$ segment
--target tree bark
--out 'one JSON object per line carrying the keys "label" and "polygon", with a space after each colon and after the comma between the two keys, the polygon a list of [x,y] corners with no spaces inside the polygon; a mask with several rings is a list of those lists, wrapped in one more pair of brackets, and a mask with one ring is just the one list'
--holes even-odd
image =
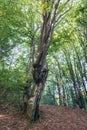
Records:
{"label": "tree bark", "polygon": [[78,94],[76,81],[75,76],[72,65],[70,57],[70,54],[66,54],[69,52],[67,50],[67,53],[65,49],[64,52],[67,64],[71,78],[75,92],[76,97],[78,97]]}
{"label": "tree bark", "polygon": [[24,90],[23,97],[23,113],[26,114],[27,113],[28,101],[31,95],[31,89],[34,89],[32,88],[31,88],[32,80],[31,75],[32,77],[32,66],[34,62],[34,58],[35,48],[34,40],[35,41],[34,35],[31,35],[30,49],[30,53],[29,62],[29,66],[27,72],[28,74],[29,72],[29,78],[28,76],[25,82]]}
{"label": "tree bark", "polygon": [[[84,81],[84,74],[82,65],[80,59],[78,52],[74,44],[73,45],[74,49],[78,60],[77,67],[77,68],[79,71],[82,82],[84,89],[85,93],[87,94],[86,85]],[[86,78],[86,77],[85,76],[85,78]]]}

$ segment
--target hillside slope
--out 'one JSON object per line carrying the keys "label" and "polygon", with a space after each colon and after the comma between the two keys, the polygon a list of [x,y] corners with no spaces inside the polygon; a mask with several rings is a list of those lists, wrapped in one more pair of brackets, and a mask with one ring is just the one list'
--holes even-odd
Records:
{"label": "hillside slope", "polygon": [[[40,120],[34,123],[31,129],[30,127],[29,130],[87,130],[87,112],[83,111],[85,110],[77,109],[68,108],[66,107],[56,106],[42,105],[44,106],[40,106],[41,116]],[[0,110],[0,130],[24,130],[24,129],[26,125],[26,121],[24,116],[21,116],[17,113],[10,113],[9,114],[8,109],[5,108],[5,109]],[[9,111],[11,111],[10,109]]]}
{"label": "hillside slope", "polygon": [[41,123],[38,123],[34,124],[33,128],[31,129],[28,130],[87,130],[87,114],[84,110],[78,109],[74,109],[65,107],[53,106],[41,106],[42,118],[42,119]]}

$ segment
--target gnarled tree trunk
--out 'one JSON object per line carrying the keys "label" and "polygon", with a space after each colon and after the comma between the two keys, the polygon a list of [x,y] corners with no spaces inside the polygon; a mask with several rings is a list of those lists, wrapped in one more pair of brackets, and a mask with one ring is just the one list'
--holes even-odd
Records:
{"label": "gnarled tree trunk", "polygon": [[27,116],[30,123],[31,122],[37,120],[39,117],[39,105],[42,93],[45,85],[48,73],[48,66],[46,62],[46,55],[42,56],[44,55],[40,53],[39,57],[38,55],[38,61],[37,59],[36,63],[33,64],[33,73],[32,71],[33,75],[33,78],[35,83],[32,91],[31,97],[28,102]]}

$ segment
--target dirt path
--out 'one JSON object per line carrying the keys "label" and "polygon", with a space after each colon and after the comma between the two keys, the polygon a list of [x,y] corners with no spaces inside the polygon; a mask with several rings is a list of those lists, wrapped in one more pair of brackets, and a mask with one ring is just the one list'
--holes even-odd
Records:
{"label": "dirt path", "polygon": [[[53,106],[52,106],[45,105],[40,107],[41,113],[41,119],[35,123],[33,124],[32,128],[29,128],[29,130],[87,130],[87,112],[83,111],[85,110],[78,109],[74,109],[65,107]],[[25,126],[26,126],[26,122],[25,117],[20,115],[17,113],[8,114],[8,113],[6,114],[7,109],[6,111],[4,110],[0,110],[0,130],[24,130]]]}

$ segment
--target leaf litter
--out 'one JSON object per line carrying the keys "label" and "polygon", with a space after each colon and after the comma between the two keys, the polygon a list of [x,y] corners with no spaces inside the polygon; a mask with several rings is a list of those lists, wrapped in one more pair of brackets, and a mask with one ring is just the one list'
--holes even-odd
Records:
{"label": "leaf litter", "polygon": [[[74,109],[69,107],[57,106],[41,105],[40,107],[40,111],[41,115],[40,119],[34,123],[33,124],[28,130],[87,130],[87,112],[84,110],[78,108]],[[24,117],[24,115],[17,112],[16,108],[10,106],[9,108],[9,105],[5,107],[5,105],[0,105],[0,130],[23,130],[25,129],[27,124],[26,117],[25,115]]]}

